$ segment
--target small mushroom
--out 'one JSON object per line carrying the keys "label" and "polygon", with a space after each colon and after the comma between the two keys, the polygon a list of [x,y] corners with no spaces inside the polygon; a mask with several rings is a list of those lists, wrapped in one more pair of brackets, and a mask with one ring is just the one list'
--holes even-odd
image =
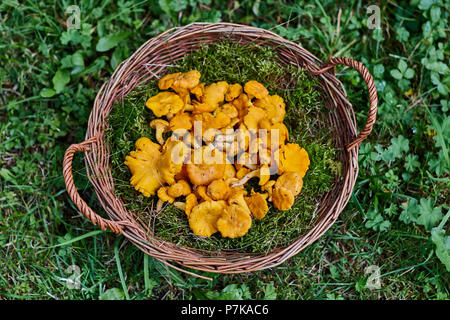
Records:
{"label": "small mushroom", "polygon": [[185,212],[188,218],[189,218],[190,214],[192,210],[198,203],[197,196],[196,198],[195,194],[191,193],[186,197],[185,208]]}
{"label": "small mushroom", "polygon": [[268,95],[262,98],[257,98],[254,102],[254,106],[261,108],[266,112],[268,119],[270,119],[272,123],[281,122],[284,120],[285,114],[285,104],[283,98],[277,95],[272,95],[270,96]]}
{"label": "small mushroom", "polygon": [[185,73],[177,73],[169,74],[164,76],[158,81],[158,85],[161,90],[166,90],[170,88],[175,89],[173,90],[177,92],[183,89],[193,89],[199,84],[199,80],[201,76],[200,72],[196,70],[192,70]]}
{"label": "small mushroom", "polygon": [[298,172],[289,171],[284,173],[283,173],[277,180],[274,186],[275,188],[279,188],[283,187],[290,190],[293,193],[294,197],[298,195],[301,192],[303,184],[303,180]]}
{"label": "small mushroom", "polygon": [[168,195],[174,198],[180,197],[181,196],[185,196],[189,195],[192,191],[190,186],[188,182],[184,180],[179,180],[174,184],[169,187],[167,191]]}
{"label": "small mushroom", "polygon": [[186,113],[183,112],[176,115],[171,119],[170,120],[170,130],[175,131],[181,129],[190,130],[192,127],[192,122],[190,114]]}
{"label": "small mushroom", "polygon": [[251,226],[252,220],[249,214],[241,207],[237,205],[232,205],[225,208],[223,213],[218,219],[216,223],[217,227],[217,230],[221,233],[222,237],[235,238],[243,236],[247,233]]}
{"label": "small mushroom", "polygon": [[228,89],[225,96],[225,100],[229,102],[235,99],[241,94],[242,94],[243,90],[242,86],[238,83],[234,84],[229,85]]}
{"label": "small mushroom", "polygon": [[158,189],[157,193],[158,199],[159,197],[157,204],[156,209],[158,212],[162,210],[163,204],[166,202],[173,203],[175,199],[167,194],[167,192],[168,188],[163,186]]}
{"label": "small mushroom", "polygon": [[279,188],[273,188],[272,199],[273,205],[278,209],[282,211],[284,211],[290,209],[294,203],[294,196],[292,192],[288,189],[283,187]]}
{"label": "small mushroom", "polygon": [[155,119],[150,122],[150,127],[156,130],[156,139],[160,145],[163,145],[165,141],[163,137],[162,136],[163,133],[169,131],[169,124],[167,121],[160,119]]}
{"label": "small mushroom", "polygon": [[181,110],[184,105],[183,100],[176,93],[170,92],[161,92],[156,95],[148,99],[146,103],[147,108],[151,109],[158,118],[166,115],[170,113],[176,113]]}
{"label": "small mushroom", "polygon": [[306,150],[302,148],[298,144],[290,143],[283,146],[280,150],[280,173],[290,171],[294,171],[299,173],[301,178],[304,177],[309,167],[310,162],[308,154]]}
{"label": "small mushroom", "polygon": [[250,210],[244,198],[244,197],[247,193],[247,191],[243,190],[234,189],[234,192],[231,192],[230,195],[227,200],[229,205],[237,205],[241,207],[245,210],[246,213],[251,214]]}
{"label": "small mushroom", "polygon": [[201,201],[213,201],[213,199],[208,195],[207,190],[207,186],[201,185],[195,188],[194,192],[197,198],[201,199]]}
{"label": "small mushroom", "polygon": [[227,199],[229,195],[230,189],[229,185],[222,179],[218,179],[213,181],[208,185],[207,190],[207,195],[213,199],[214,200],[223,200]]}
{"label": "small mushroom", "polygon": [[253,217],[257,218],[255,219],[260,219],[264,218],[268,211],[269,210],[266,199],[268,198],[268,194],[265,194],[257,193],[252,190],[250,197],[244,197],[245,200],[248,206]]}
{"label": "small mushroom", "polygon": [[258,99],[261,99],[267,96],[268,96],[268,90],[260,83],[254,80],[252,80],[245,83],[244,87],[244,91],[248,94],[250,98],[254,97]]}
{"label": "small mushroom", "polygon": [[276,182],[275,180],[269,180],[267,183],[262,186],[261,185],[261,190],[267,192],[268,196],[267,200],[270,201],[272,201],[273,188]]}
{"label": "small mushroom", "polygon": [[260,127],[258,125],[260,121],[266,118],[267,116],[264,110],[264,109],[256,107],[249,107],[247,115],[244,116],[244,123],[248,129],[249,130],[256,130]]}

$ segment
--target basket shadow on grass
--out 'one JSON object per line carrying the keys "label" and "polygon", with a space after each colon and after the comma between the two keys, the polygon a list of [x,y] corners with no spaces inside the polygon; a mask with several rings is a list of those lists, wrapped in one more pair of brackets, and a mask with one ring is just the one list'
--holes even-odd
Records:
{"label": "basket shadow on grass", "polygon": [[[203,47],[191,53],[169,67],[167,73],[184,72],[195,69],[201,73],[201,81],[207,84],[219,81],[243,84],[250,80],[257,80],[266,86],[270,94],[279,94],[286,102],[286,116],[284,121],[289,131],[290,142],[297,143],[308,151],[311,163],[304,180],[304,185],[292,208],[286,211],[278,211],[269,202],[269,211],[263,220],[253,219],[251,228],[245,236],[235,239],[222,238],[219,233],[207,238],[195,236],[190,229],[187,217],[183,212],[168,204],[158,213],[153,209],[157,200],[156,196],[147,198],[139,193],[129,184],[130,172],[124,164],[125,157],[133,150],[135,141],[144,136],[156,141],[154,131],[148,124],[154,117],[153,113],[145,107],[146,99],[158,93],[157,80],[135,89],[125,98],[114,106],[107,120],[106,140],[109,144],[111,152],[111,172],[114,180],[115,194],[123,200],[126,208],[134,213],[151,226],[158,238],[186,247],[211,251],[230,250],[249,253],[267,253],[278,247],[285,247],[304,234],[313,226],[315,218],[314,214],[324,194],[332,189],[341,167],[337,159],[338,150],[333,144],[330,129],[320,125],[327,112],[323,102],[323,92],[316,79],[308,75],[304,69],[292,66],[284,66],[278,63],[277,54],[270,48],[253,45],[239,45],[228,42],[223,42]],[[251,180],[246,187],[258,189],[257,182]]]}

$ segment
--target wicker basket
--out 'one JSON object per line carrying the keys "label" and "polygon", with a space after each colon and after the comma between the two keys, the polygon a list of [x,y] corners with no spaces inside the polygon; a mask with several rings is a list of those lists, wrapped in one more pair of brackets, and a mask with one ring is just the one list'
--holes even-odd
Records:
{"label": "wicker basket", "polygon": [[[145,43],[129,58],[121,63],[110,79],[101,88],[95,100],[88,124],[86,141],[70,146],[65,153],[63,165],[63,172],[68,193],[77,208],[94,224],[104,230],[108,229],[121,234],[147,254],[174,268],[190,274],[195,274],[179,267],[181,266],[208,272],[225,273],[239,273],[260,270],[279,265],[321,237],[334,223],[350,198],[358,173],[358,146],[370,133],[376,118],[377,104],[377,94],[372,75],[361,63],[348,58],[330,58],[327,63],[323,63],[312,54],[300,46],[266,30],[248,26],[226,23],[194,23],[183,27],[171,29]],[[337,157],[343,164],[342,175],[336,182],[333,190],[324,196],[317,210],[315,223],[308,233],[284,248],[278,248],[267,254],[250,254],[231,252],[207,252],[180,246],[157,238],[152,231],[134,214],[126,209],[121,199],[114,194],[113,178],[110,173],[109,148],[104,139],[106,125],[105,121],[115,102],[123,98],[136,87],[164,74],[166,65],[181,59],[185,54],[205,44],[222,40],[228,40],[243,44],[250,42],[271,47],[278,53],[281,63],[301,66],[317,77],[327,96],[326,103],[331,111],[325,124],[332,127],[336,145],[343,150]],[[368,88],[370,107],[367,122],[363,130],[357,134],[354,112],[341,83],[334,75],[334,68],[338,65],[345,65],[355,69],[361,74]],[[72,160],[76,151],[84,152],[89,179],[93,186],[101,204],[109,216],[109,220],[99,216],[82,200],[73,183]]]}

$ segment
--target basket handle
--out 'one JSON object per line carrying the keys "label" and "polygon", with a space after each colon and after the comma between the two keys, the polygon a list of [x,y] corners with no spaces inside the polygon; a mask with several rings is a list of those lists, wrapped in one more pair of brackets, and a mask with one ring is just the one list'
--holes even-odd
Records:
{"label": "basket handle", "polygon": [[99,226],[103,230],[111,229],[115,233],[122,233],[122,228],[120,222],[104,219],[94,212],[80,196],[74,184],[72,170],[72,163],[75,152],[84,152],[90,150],[90,145],[98,141],[96,136],[78,144],[73,144],[66,150],[63,161],[63,174],[66,188],[70,198],[78,209],[95,225]]}
{"label": "basket handle", "polygon": [[328,71],[338,65],[344,65],[352,68],[358,71],[363,78],[367,86],[369,93],[369,103],[370,105],[369,112],[365,126],[354,140],[346,146],[346,150],[350,151],[354,148],[360,145],[360,143],[366,139],[371,132],[376,119],[378,100],[377,92],[374,81],[373,77],[368,70],[362,63],[346,57],[330,57],[328,62],[321,66],[321,69],[317,70],[308,70],[314,75],[318,75]]}

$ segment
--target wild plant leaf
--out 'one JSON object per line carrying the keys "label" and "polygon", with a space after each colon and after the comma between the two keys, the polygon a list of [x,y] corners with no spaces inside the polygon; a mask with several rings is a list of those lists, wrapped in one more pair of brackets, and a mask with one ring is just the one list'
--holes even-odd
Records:
{"label": "wild plant leaf", "polygon": [[434,200],[431,198],[421,198],[419,206],[419,216],[416,222],[421,225],[425,226],[426,230],[431,230],[431,228],[440,222],[442,218],[442,207],[434,207]]}
{"label": "wild plant leaf", "polygon": [[446,233],[444,228],[446,223],[450,217],[450,209],[444,218],[440,224],[440,225],[432,229],[431,234],[431,238],[432,242],[436,245],[436,255],[440,260],[446,267],[447,271],[450,271],[450,236],[446,236]]}
{"label": "wild plant leaf", "polygon": [[417,199],[412,198],[411,199],[407,199],[409,200],[403,204],[402,203],[403,210],[399,216],[399,220],[407,224],[412,222],[416,223],[419,216],[420,210]]}
{"label": "wild plant leaf", "polygon": [[105,52],[115,47],[127,38],[130,34],[129,32],[117,32],[104,37],[100,38],[96,46],[96,50],[99,52]]}
{"label": "wild plant leaf", "polygon": [[409,172],[413,172],[415,169],[420,167],[420,162],[417,160],[419,159],[417,155],[409,154],[405,156],[405,167]]}
{"label": "wild plant leaf", "polygon": [[65,70],[59,69],[55,74],[52,80],[56,93],[60,93],[70,81],[70,75],[69,71]]}

